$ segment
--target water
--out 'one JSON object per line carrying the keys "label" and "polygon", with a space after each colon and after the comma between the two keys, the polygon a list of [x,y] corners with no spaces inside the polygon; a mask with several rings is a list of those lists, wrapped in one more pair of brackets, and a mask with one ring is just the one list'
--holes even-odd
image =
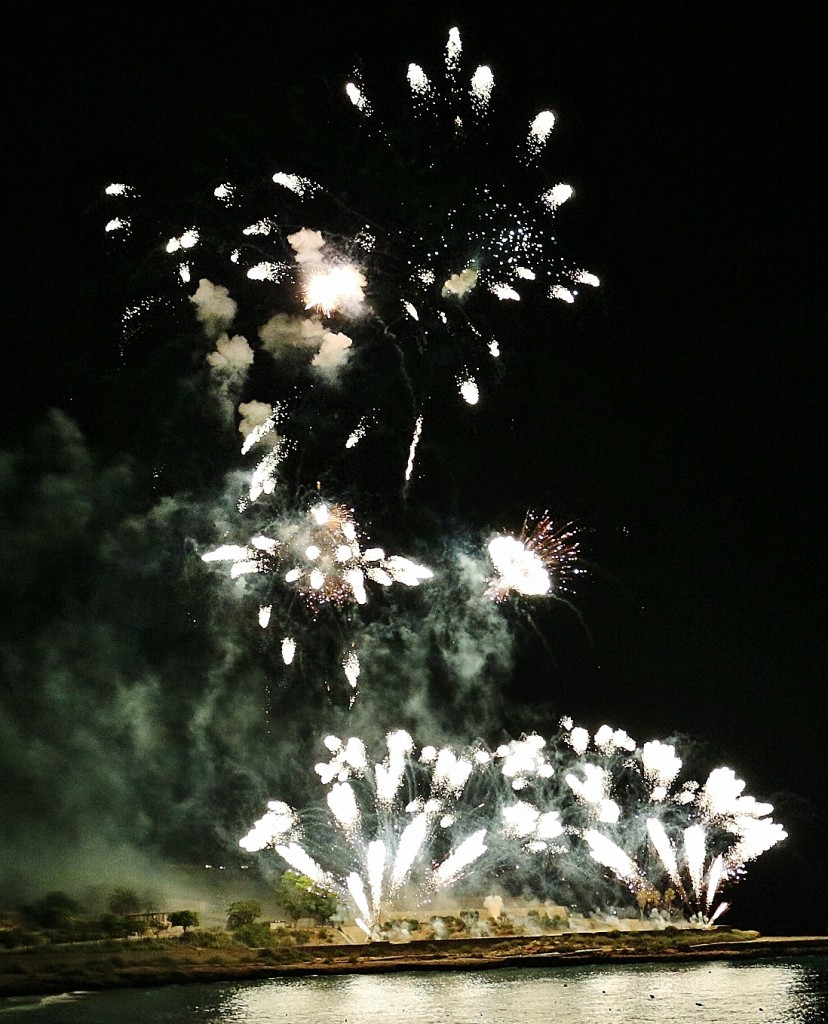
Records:
{"label": "water", "polygon": [[593,1024],[616,1021],[640,1024],[823,1024],[828,1018],[828,957],[811,957],[798,960],[749,963],[723,962],[665,966],[656,964],[384,975],[348,975],[185,986],[72,995],[33,1000],[0,1000],[0,1021],[32,1024],[338,1024],[367,1024],[408,1021],[422,1024]]}

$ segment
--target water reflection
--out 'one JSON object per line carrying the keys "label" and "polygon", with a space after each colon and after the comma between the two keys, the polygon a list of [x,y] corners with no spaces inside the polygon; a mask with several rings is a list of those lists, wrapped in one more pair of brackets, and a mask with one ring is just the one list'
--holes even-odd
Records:
{"label": "water reflection", "polygon": [[814,957],[792,962],[619,965],[611,966],[391,975],[350,975],[232,984],[204,984],[31,1000],[0,1000],[0,1019],[9,1024],[101,1024],[277,1024],[479,1024],[602,1024],[615,1021],[653,1024],[825,1024],[828,1001],[828,957]]}
{"label": "water reflection", "polygon": [[419,1024],[469,1024],[480,1021],[531,1024],[594,1024],[598,1021],[633,1020],[642,1024],[699,1023],[710,1024],[767,1021],[776,1024],[808,1024],[822,1020],[824,989],[809,976],[807,964],[767,964],[747,965],[712,963],[697,965],[581,968],[529,971],[331,977],[267,982],[232,990],[214,1024],[270,1024],[275,1021],[296,1024],[370,1024],[377,1022],[415,1020]]}

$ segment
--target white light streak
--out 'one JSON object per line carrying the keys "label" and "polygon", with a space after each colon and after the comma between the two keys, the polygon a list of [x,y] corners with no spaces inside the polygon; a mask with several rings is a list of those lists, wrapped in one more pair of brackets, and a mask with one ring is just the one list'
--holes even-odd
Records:
{"label": "white light streak", "polygon": [[423,421],[423,415],[417,417],[412,438],[410,445],[408,459],[405,474],[405,480],[410,481],[413,470],[416,451],[421,436]]}

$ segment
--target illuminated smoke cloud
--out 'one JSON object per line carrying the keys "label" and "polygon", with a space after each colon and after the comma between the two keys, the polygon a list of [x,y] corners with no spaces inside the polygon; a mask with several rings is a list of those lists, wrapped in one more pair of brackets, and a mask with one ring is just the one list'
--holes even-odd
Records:
{"label": "illuminated smoke cloud", "polygon": [[312,366],[317,370],[330,377],[348,361],[352,340],[344,334],[335,334],[326,332],[319,350],[312,360]]}
{"label": "illuminated smoke cloud", "polygon": [[305,350],[312,354],[311,366],[330,378],[348,361],[353,340],[343,334],[328,331],[317,317],[297,317],[278,312],[259,329],[259,336],[266,350],[276,358],[282,358],[289,349]]}
{"label": "illuminated smoke cloud", "polygon": [[474,268],[469,267],[458,274],[452,274],[446,281],[443,286],[442,293],[445,296],[452,295],[461,298],[473,289],[477,283],[478,277],[478,271]]}
{"label": "illuminated smoke cloud", "polygon": [[226,333],[217,338],[215,350],[207,354],[206,359],[211,368],[217,373],[224,375],[236,377],[244,374],[254,361],[254,353],[246,339],[239,335],[230,338]]}
{"label": "illuminated smoke cloud", "polygon": [[227,288],[203,278],[199,282],[198,290],[191,296],[190,300],[196,308],[197,319],[201,322],[208,337],[218,337],[229,328],[237,312],[237,304],[231,297]]}
{"label": "illuminated smoke cloud", "polygon": [[265,424],[272,419],[275,410],[271,404],[254,400],[240,403],[238,409],[241,418],[238,427],[239,431],[246,439],[251,432]]}
{"label": "illuminated smoke cloud", "polygon": [[326,244],[321,232],[303,228],[288,236],[287,241],[294,250],[296,254],[294,258],[297,263],[320,262],[322,258],[321,250]]}

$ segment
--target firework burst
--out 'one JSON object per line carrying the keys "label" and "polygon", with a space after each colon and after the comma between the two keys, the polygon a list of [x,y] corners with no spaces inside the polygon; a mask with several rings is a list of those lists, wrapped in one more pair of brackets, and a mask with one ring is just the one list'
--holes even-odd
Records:
{"label": "firework burst", "polygon": [[306,516],[297,521],[278,524],[278,536],[254,535],[245,546],[223,545],[204,554],[202,560],[230,562],[231,578],[258,573],[279,573],[286,584],[298,592],[311,608],[317,609],[322,605],[366,604],[367,600],[365,582],[369,581],[388,588],[396,583],[414,588],[434,576],[432,570],[400,555],[387,555],[383,549],[363,546],[352,510],[341,504],[330,504],[320,501],[309,508]]}
{"label": "firework burst", "polygon": [[579,541],[574,540],[576,533],[572,522],[558,527],[546,514],[536,517],[528,513],[520,536],[500,535],[489,542],[488,554],[497,575],[488,580],[486,595],[500,602],[513,592],[526,596],[543,596],[568,589],[572,579],[582,571],[578,564]]}

